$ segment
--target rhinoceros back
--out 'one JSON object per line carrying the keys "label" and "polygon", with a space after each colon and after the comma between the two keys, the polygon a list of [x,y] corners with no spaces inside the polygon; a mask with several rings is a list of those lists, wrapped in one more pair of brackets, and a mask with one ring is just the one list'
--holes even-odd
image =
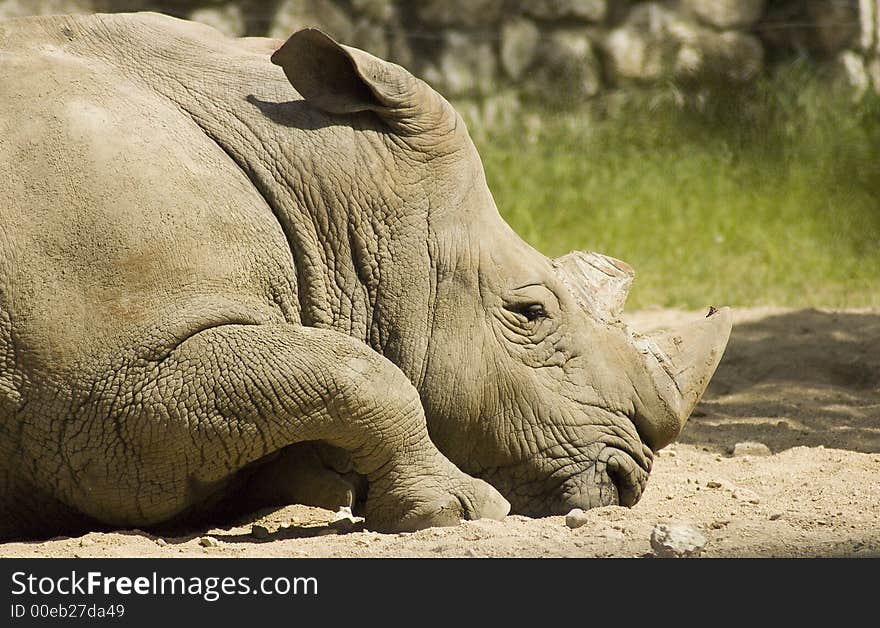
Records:
{"label": "rhinoceros back", "polygon": [[88,45],[75,45],[77,20],[70,18],[12,21],[0,29],[0,171],[0,222],[3,226],[3,296],[19,345],[26,347],[30,369],[62,372],[139,345],[137,339],[164,332],[171,347],[202,325],[284,319],[295,314],[295,292],[287,242],[271,210],[247,177],[186,113],[161,94],[122,71],[100,54],[88,55]]}

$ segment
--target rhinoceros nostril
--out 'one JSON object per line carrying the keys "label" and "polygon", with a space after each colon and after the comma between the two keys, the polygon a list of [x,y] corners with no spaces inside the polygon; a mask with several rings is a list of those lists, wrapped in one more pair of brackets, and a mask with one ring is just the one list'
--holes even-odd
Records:
{"label": "rhinoceros nostril", "polygon": [[[647,472],[640,467],[632,457],[619,450],[611,450],[605,462],[605,469],[608,476],[616,487],[618,502],[620,506],[632,507],[638,502],[642,494],[647,478]],[[610,450],[606,449],[603,454]]]}

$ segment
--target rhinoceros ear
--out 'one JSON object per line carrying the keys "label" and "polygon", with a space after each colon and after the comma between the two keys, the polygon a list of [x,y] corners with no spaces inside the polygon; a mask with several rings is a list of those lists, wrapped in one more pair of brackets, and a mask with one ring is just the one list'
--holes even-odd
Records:
{"label": "rhinoceros ear", "polygon": [[308,102],[330,113],[339,114],[372,111],[394,125],[398,131],[410,134],[452,128],[455,123],[455,114],[450,105],[430,87],[398,65],[380,59],[358,49],[342,45],[317,29],[304,29],[293,34],[271,57],[271,61],[282,68],[291,84]]}

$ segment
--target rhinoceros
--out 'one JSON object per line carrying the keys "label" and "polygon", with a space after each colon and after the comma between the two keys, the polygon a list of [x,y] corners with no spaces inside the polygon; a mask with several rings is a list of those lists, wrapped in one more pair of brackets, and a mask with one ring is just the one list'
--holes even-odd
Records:
{"label": "rhinoceros", "polygon": [[667,334],[639,335],[621,321],[621,310],[634,272],[624,263],[597,253],[577,252],[552,260],[526,244],[500,217],[464,121],[440,94],[402,68],[308,28],[283,41],[226,37],[209,27],[153,13],[28,18],[0,23],[0,536],[7,538],[188,521],[202,513],[288,502],[355,505],[373,530],[409,530],[514,512],[537,517],[609,504],[634,505],[645,490],[654,452],[676,439],[722,357],[732,322],[726,308]]}

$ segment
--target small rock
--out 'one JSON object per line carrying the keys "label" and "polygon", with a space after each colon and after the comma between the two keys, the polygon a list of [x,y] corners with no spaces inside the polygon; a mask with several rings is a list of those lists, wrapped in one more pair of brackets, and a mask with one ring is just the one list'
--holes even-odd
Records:
{"label": "small rock", "polygon": [[743,441],[735,444],[732,452],[734,456],[768,456],[772,453],[768,446],[763,443],[752,441]]}
{"label": "small rock", "polygon": [[717,489],[722,487],[722,483],[717,481],[708,481],[706,486],[709,488],[713,488]]}
{"label": "small rock", "polygon": [[251,527],[251,536],[257,539],[265,539],[269,538],[270,534],[269,530],[266,526],[259,524],[253,524]]}
{"label": "small rock", "polygon": [[725,527],[730,523],[729,520],[715,520],[709,525],[713,529],[721,529]]}
{"label": "small rock", "polygon": [[662,557],[695,557],[701,554],[707,543],[706,537],[695,527],[686,523],[657,524],[652,531],[650,539],[651,546],[657,556]]}
{"label": "small rock", "polygon": [[165,539],[161,538],[157,538],[155,541],[156,544],[161,547],[167,546],[167,542]]}
{"label": "small rock", "polygon": [[684,0],[684,6],[707,24],[724,29],[750,27],[763,15],[765,0]]}
{"label": "small rock", "polygon": [[94,545],[94,541],[92,539],[86,538],[82,538],[79,543],[80,548],[81,547],[88,547]]}
{"label": "small rock", "polygon": [[200,538],[198,542],[199,545],[206,548],[211,547],[218,547],[219,545],[218,541],[214,538],[209,536],[205,536]]}
{"label": "small rock", "polygon": [[750,490],[741,488],[735,488],[732,493],[733,498],[737,500],[754,504],[760,503],[760,497],[754,492]]}
{"label": "small rock", "polygon": [[477,553],[472,548],[468,548],[464,553],[464,556],[472,558],[477,557]]}
{"label": "small rock", "polygon": [[574,508],[565,516],[565,522],[568,527],[572,529],[578,528],[588,523],[590,519],[585,511],[579,508]]}
{"label": "small rock", "polygon": [[771,521],[775,521],[779,519],[783,516],[782,513],[772,513],[769,518]]}

